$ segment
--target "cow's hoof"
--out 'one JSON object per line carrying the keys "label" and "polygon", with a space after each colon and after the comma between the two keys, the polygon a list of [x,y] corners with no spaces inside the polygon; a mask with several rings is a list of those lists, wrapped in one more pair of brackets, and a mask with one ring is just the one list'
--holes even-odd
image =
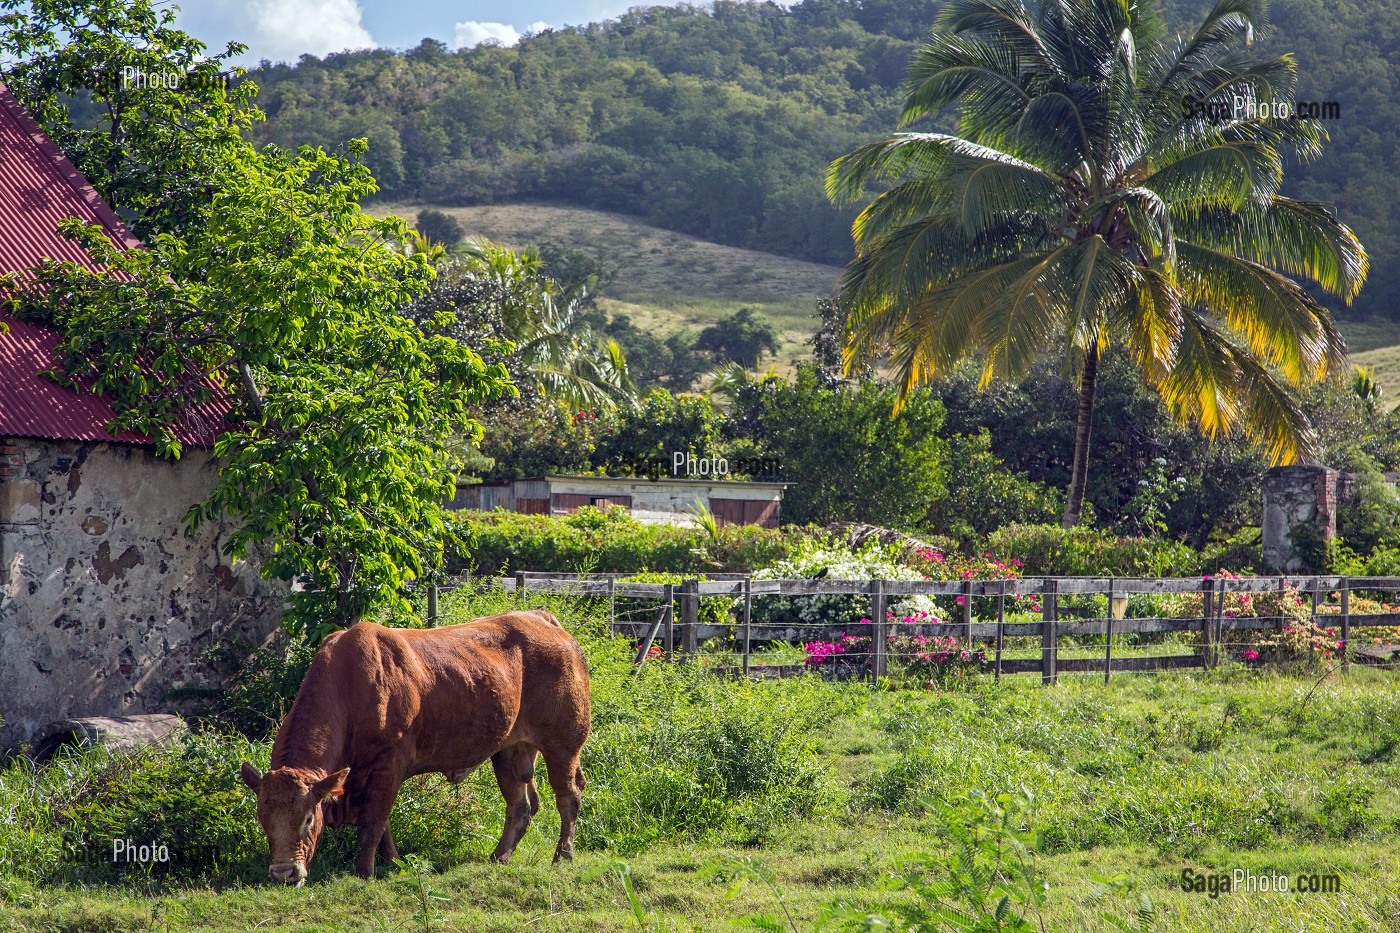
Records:
{"label": "cow's hoof", "polygon": [[502,865],[508,865],[511,858],[511,853],[493,853],[490,857],[491,862]]}
{"label": "cow's hoof", "polygon": [[554,857],[553,862],[556,864],[561,861],[573,861],[573,854],[572,850],[557,850]]}

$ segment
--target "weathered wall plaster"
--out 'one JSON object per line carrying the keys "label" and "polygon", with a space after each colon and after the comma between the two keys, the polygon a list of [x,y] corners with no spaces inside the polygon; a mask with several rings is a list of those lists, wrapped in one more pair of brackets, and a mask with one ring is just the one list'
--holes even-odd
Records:
{"label": "weathered wall plaster", "polygon": [[191,536],[183,519],[190,506],[206,498],[216,477],[210,451],[189,448],[178,463],[158,458],[151,449],[127,444],[0,438],[0,709],[0,749],[27,739],[43,724],[70,717],[151,712],[167,708],[161,699],[170,688],[211,679],[198,657],[215,643],[242,640],[261,645],[277,630],[287,591],[285,584],[263,580],[253,562],[233,563],[219,551],[229,528],[225,523],[207,523]]}

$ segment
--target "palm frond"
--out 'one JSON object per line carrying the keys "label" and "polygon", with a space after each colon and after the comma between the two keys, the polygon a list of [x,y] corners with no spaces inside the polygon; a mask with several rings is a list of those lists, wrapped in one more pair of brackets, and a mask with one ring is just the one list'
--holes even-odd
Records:
{"label": "palm frond", "polygon": [[1369,256],[1353,232],[1322,203],[1279,197],[1272,198],[1264,207],[1248,203],[1242,210],[1186,204],[1176,210],[1175,224],[1181,236],[1187,240],[1277,269],[1287,275],[1304,277],[1350,303],[1364,282],[1369,268]]}
{"label": "palm frond", "polygon": [[1293,280],[1260,264],[1216,249],[1179,241],[1177,279],[1186,301],[1202,305],[1220,317],[1229,329],[1245,341],[1253,355],[1280,369],[1296,385],[1307,379],[1322,379],[1345,362],[1345,344],[1326,310]]}

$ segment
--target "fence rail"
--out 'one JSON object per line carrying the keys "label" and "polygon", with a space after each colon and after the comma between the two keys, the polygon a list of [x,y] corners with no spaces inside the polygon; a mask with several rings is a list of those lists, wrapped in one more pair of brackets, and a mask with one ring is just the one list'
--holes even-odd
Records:
{"label": "fence rail", "polygon": [[[1314,624],[1323,619],[1349,648],[1354,629],[1400,626],[1400,612],[1355,613],[1350,610],[1353,593],[1400,593],[1400,577],[1282,576],[1225,578],[1024,577],[1004,580],[756,580],[741,574],[715,574],[678,584],[623,582],[623,574],[518,573],[509,577],[457,578],[442,586],[446,590],[470,584],[496,586],[525,598],[533,591],[608,598],[611,631],[639,639],[638,666],[659,637],[666,658],[695,656],[700,643],[714,638],[735,639],[741,664],[717,673],[772,676],[775,669],[750,665],[753,648],[757,644],[839,638],[850,624],[753,622],[753,599],[767,597],[863,596],[869,599],[871,630],[870,672],[876,679],[888,673],[888,640],[895,635],[952,637],[967,645],[980,638],[995,645],[995,675],[1039,672],[1044,683],[1054,683],[1060,673],[1087,673],[1152,672],[1194,667],[1208,669],[1218,663],[1223,650],[1243,643],[1228,641],[1229,633],[1282,630],[1286,616],[1233,616],[1225,610],[1227,597],[1286,592],[1291,588],[1303,601]],[[1114,636],[1175,632],[1200,632],[1199,645],[1190,653],[1124,657],[1114,655]],[[958,619],[934,622],[889,622],[885,611],[891,600],[911,596],[962,597]],[[1126,617],[1128,597],[1142,594],[1200,596],[1200,615]],[[735,621],[722,624],[700,622],[700,600],[728,596],[736,601]],[[1102,657],[1061,657],[1063,637],[1105,636]],[[1081,619],[1083,609],[1061,605],[1064,597],[1107,596],[1109,615]],[[1039,597],[1039,621],[1007,621],[1007,599]],[[1004,657],[1005,638],[1040,638],[1040,657]],[[644,609],[619,613],[618,599],[655,602]],[[973,600],[983,600],[984,616],[995,606],[995,622],[974,619]],[[437,586],[428,591],[430,622],[436,622]]]}

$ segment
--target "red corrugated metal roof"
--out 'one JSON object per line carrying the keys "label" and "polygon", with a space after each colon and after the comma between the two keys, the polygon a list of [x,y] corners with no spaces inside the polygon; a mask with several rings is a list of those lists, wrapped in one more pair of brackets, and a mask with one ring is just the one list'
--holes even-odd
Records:
{"label": "red corrugated metal roof", "polygon": [[[117,246],[136,249],[140,242],[0,82],[0,274],[14,272],[24,275],[45,258],[70,260],[90,269],[95,266],[82,248],[58,233],[58,222],[71,216],[102,227]],[[18,321],[1,311],[0,319],[10,330],[0,335],[0,436],[23,436],[71,440],[111,440],[148,444],[151,439],[128,431],[114,437],[105,426],[114,416],[110,403],[96,393],[72,391],[38,374],[56,364],[60,336],[40,325]],[[186,444],[208,446],[216,438],[229,404],[221,400],[194,411],[176,427],[176,435]]]}

